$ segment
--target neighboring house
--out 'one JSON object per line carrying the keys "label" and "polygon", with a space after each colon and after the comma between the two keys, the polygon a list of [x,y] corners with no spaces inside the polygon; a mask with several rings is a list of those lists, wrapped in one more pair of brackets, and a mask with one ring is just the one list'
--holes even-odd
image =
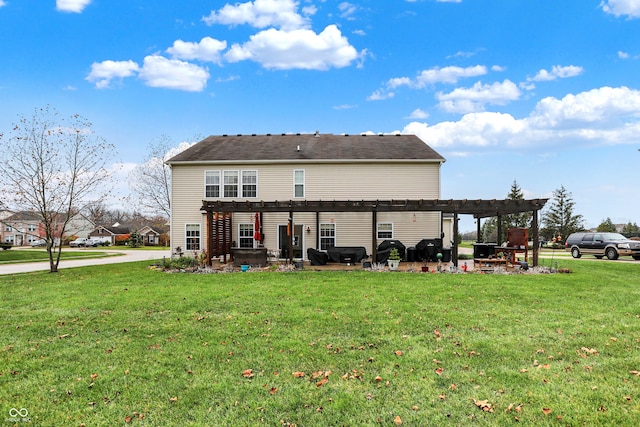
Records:
{"label": "neighboring house", "polygon": [[[30,245],[33,242],[45,238],[46,234],[44,225],[40,219],[40,214],[32,211],[25,211],[3,216],[2,223],[1,240],[4,242],[9,242],[16,246]],[[67,223],[63,236],[60,235],[65,215],[56,215],[57,222],[54,226],[53,234],[57,241],[60,237],[65,237],[82,234],[86,235],[94,227],[93,223],[81,214],[76,214]]]}
{"label": "neighboring house", "polygon": [[[215,230],[208,230],[207,217],[201,209],[206,202],[257,202],[292,201],[433,200],[441,198],[441,182],[440,169],[445,159],[415,135],[337,135],[309,134],[211,136],[167,161],[172,169],[171,245],[189,253],[207,249],[207,235],[215,236]],[[373,245],[390,239],[399,240],[408,248],[423,239],[443,238],[446,247],[452,238],[452,217],[435,211],[380,211],[372,218],[371,212],[343,211],[328,212],[325,207],[322,211],[295,212],[295,221],[292,212],[262,212],[258,215],[260,235],[256,235],[256,212],[238,212],[231,215],[230,237],[235,247],[264,247],[282,252],[292,243],[293,257],[306,260],[308,248],[326,250],[331,247],[352,246],[365,247],[368,254],[373,252]]]}
{"label": "neighboring house", "polygon": [[145,226],[138,230],[138,233],[142,236],[143,240],[143,244],[146,246],[155,246],[161,244],[161,235],[169,232],[169,226]]}
{"label": "neighboring house", "polygon": [[117,240],[119,236],[124,236],[129,235],[131,231],[130,227],[121,225],[117,223],[111,226],[99,226],[94,229],[88,233],[88,237],[93,239],[97,239],[102,241],[107,242],[111,245],[116,245]]}
{"label": "neighboring house", "polygon": [[40,219],[40,215],[36,212],[22,211],[6,216],[2,221],[2,241],[17,246],[29,245],[33,242],[41,239],[45,237],[44,227]]}
{"label": "neighboring house", "polygon": [[82,214],[75,214],[70,220],[67,224],[65,231],[65,236],[72,236],[85,237],[94,229],[96,225]]}

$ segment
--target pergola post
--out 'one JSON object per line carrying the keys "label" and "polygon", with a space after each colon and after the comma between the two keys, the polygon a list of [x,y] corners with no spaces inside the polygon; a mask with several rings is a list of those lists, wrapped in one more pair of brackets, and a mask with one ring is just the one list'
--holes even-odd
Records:
{"label": "pergola post", "polygon": [[377,262],[377,212],[374,208],[374,210],[372,210],[372,232],[371,236],[372,252],[372,262]]}
{"label": "pergola post", "polygon": [[538,266],[539,260],[539,235],[538,214],[538,210],[534,210],[532,218],[532,228],[533,234],[532,238],[533,242],[533,266]]}

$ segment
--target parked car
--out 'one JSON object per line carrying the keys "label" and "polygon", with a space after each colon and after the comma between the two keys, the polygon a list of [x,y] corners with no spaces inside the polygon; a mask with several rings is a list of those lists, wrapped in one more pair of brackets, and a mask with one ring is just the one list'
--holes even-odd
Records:
{"label": "parked car", "polygon": [[565,245],[566,250],[570,252],[574,258],[580,258],[583,254],[592,255],[599,259],[605,256],[611,260],[618,259],[619,256],[630,256],[636,260],[640,260],[640,241],[631,240],[619,233],[603,232],[578,232],[570,235],[567,239]]}
{"label": "parked car", "polygon": [[31,246],[34,247],[41,247],[46,246],[46,240],[44,239],[38,239],[40,240],[36,240],[32,242],[31,241]]}
{"label": "parked car", "polygon": [[101,241],[93,239],[85,238],[79,238],[75,240],[70,242],[69,245],[71,247],[96,247],[100,245]]}

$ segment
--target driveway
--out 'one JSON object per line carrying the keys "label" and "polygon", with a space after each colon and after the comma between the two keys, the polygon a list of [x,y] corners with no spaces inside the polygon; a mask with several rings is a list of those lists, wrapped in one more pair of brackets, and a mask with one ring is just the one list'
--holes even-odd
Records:
{"label": "driveway", "polygon": [[[106,250],[105,253],[120,254],[113,256],[102,258],[61,260],[59,264],[59,270],[77,267],[131,262],[160,259],[164,257],[170,257],[170,250],[163,251],[155,250]],[[5,275],[41,271],[49,271],[49,262],[35,262],[33,263],[24,263],[6,264],[0,265],[0,275]]]}

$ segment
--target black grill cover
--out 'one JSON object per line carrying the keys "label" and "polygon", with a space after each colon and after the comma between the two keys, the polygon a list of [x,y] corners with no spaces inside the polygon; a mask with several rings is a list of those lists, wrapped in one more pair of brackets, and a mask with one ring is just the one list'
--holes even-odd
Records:
{"label": "black grill cover", "polygon": [[379,246],[377,251],[376,262],[381,263],[386,262],[389,256],[391,249],[396,248],[400,255],[401,259],[405,259],[406,248],[404,244],[397,240],[386,240],[381,242]]}
{"label": "black grill cover", "polygon": [[441,253],[442,249],[442,239],[424,239],[416,244],[416,248],[418,252],[420,259],[428,261],[433,262],[437,261],[436,253]]}
{"label": "black grill cover", "polygon": [[312,248],[308,248],[307,255],[308,255],[308,259],[311,265],[326,265],[329,258],[327,254],[327,253],[316,250]]}

